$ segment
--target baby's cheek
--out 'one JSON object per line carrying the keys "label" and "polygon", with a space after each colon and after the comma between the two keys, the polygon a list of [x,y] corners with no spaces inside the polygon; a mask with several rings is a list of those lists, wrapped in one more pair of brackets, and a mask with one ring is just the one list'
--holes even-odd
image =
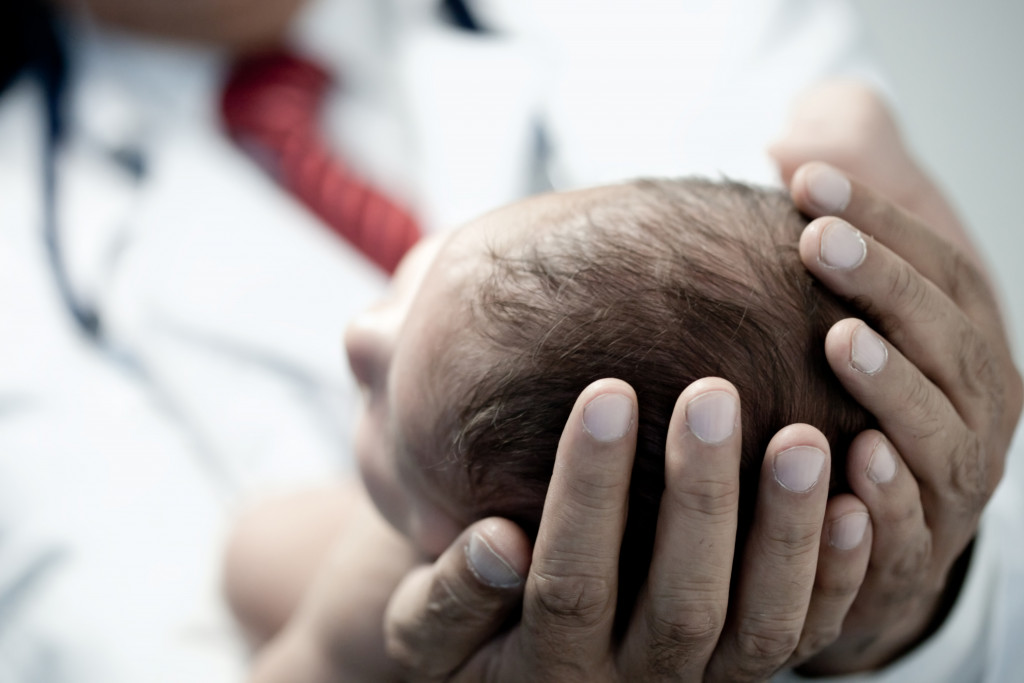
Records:
{"label": "baby's cheek", "polygon": [[374,505],[385,519],[399,532],[408,535],[407,520],[409,513],[406,492],[397,477],[394,460],[389,451],[389,445],[381,440],[380,433],[370,415],[365,414],[357,430],[355,449],[359,471],[365,487]]}

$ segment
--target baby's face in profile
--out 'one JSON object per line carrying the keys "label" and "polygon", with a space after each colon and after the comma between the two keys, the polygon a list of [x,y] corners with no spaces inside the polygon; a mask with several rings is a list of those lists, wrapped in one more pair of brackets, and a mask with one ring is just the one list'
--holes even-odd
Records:
{"label": "baby's face in profile", "polygon": [[386,519],[427,555],[436,555],[451,543],[464,525],[457,502],[458,484],[454,469],[442,455],[424,447],[432,442],[430,428],[437,402],[431,384],[431,349],[442,343],[454,324],[446,298],[454,293],[464,275],[439,255],[446,250],[446,241],[438,236],[426,239],[410,251],[397,270],[387,296],[354,319],[345,333],[345,346],[350,365],[363,391],[364,407],[356,432],[355,450],[360,472],[371,498]]}

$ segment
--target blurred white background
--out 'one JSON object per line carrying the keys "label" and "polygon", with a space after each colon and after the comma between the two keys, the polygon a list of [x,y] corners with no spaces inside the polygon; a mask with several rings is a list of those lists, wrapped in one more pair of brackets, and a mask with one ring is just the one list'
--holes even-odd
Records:
{"label": "blurred white background", "polygon": [[1024,7],[1020,0],[980,0],[972,3],[959,0],[855,0],[866,18],[874,49],[892,79],[905,135],[916,154],[941,185],[980,240],[984,251],[997,276],[1015,334],[1018,361],[1024,350],[1024,153]]}

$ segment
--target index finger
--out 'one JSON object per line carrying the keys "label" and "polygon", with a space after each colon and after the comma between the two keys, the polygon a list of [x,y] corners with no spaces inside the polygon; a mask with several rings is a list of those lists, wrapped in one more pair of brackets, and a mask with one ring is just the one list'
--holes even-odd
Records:
{"label": "index finger", "polygon": [[635,394],[629,384],[608,378],[594,383],[585,389],[573,408],[560,442],[542,516],[524,598],[521,647],[534,652],[528,661],[544,662],[549,672],[560,665],[590,664],[608,659],[616,604],[619,553],[626,520],[630,479],[636,442],[637,414]]}

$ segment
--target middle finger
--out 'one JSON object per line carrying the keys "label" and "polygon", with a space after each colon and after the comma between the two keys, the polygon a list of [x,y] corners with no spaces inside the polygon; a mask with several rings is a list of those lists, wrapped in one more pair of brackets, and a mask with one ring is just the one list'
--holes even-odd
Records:
{"label": "middle finger", "polygon": [[737,586],[726,627],[708,669],[707,679],[715,681],[763,680],[782,667],[796,650],[803,628],[814,583],[827,498],[830,468],[829,445],[823,433],[808,425],[797,424],[784,428],[769,443],[763,465],[754,520],[737,575]]}
{"label": "middle finger", "polygon": [[708,378],[692,383],[679,397],[669,428],[665,460],[665,488],[659,513],[655,546],[648,582],[624,645],[624,670],[641,679],[698,680],[718,640],[726,615],[738,512],[741,447],[739,399],[734,387],[724,379]]}

